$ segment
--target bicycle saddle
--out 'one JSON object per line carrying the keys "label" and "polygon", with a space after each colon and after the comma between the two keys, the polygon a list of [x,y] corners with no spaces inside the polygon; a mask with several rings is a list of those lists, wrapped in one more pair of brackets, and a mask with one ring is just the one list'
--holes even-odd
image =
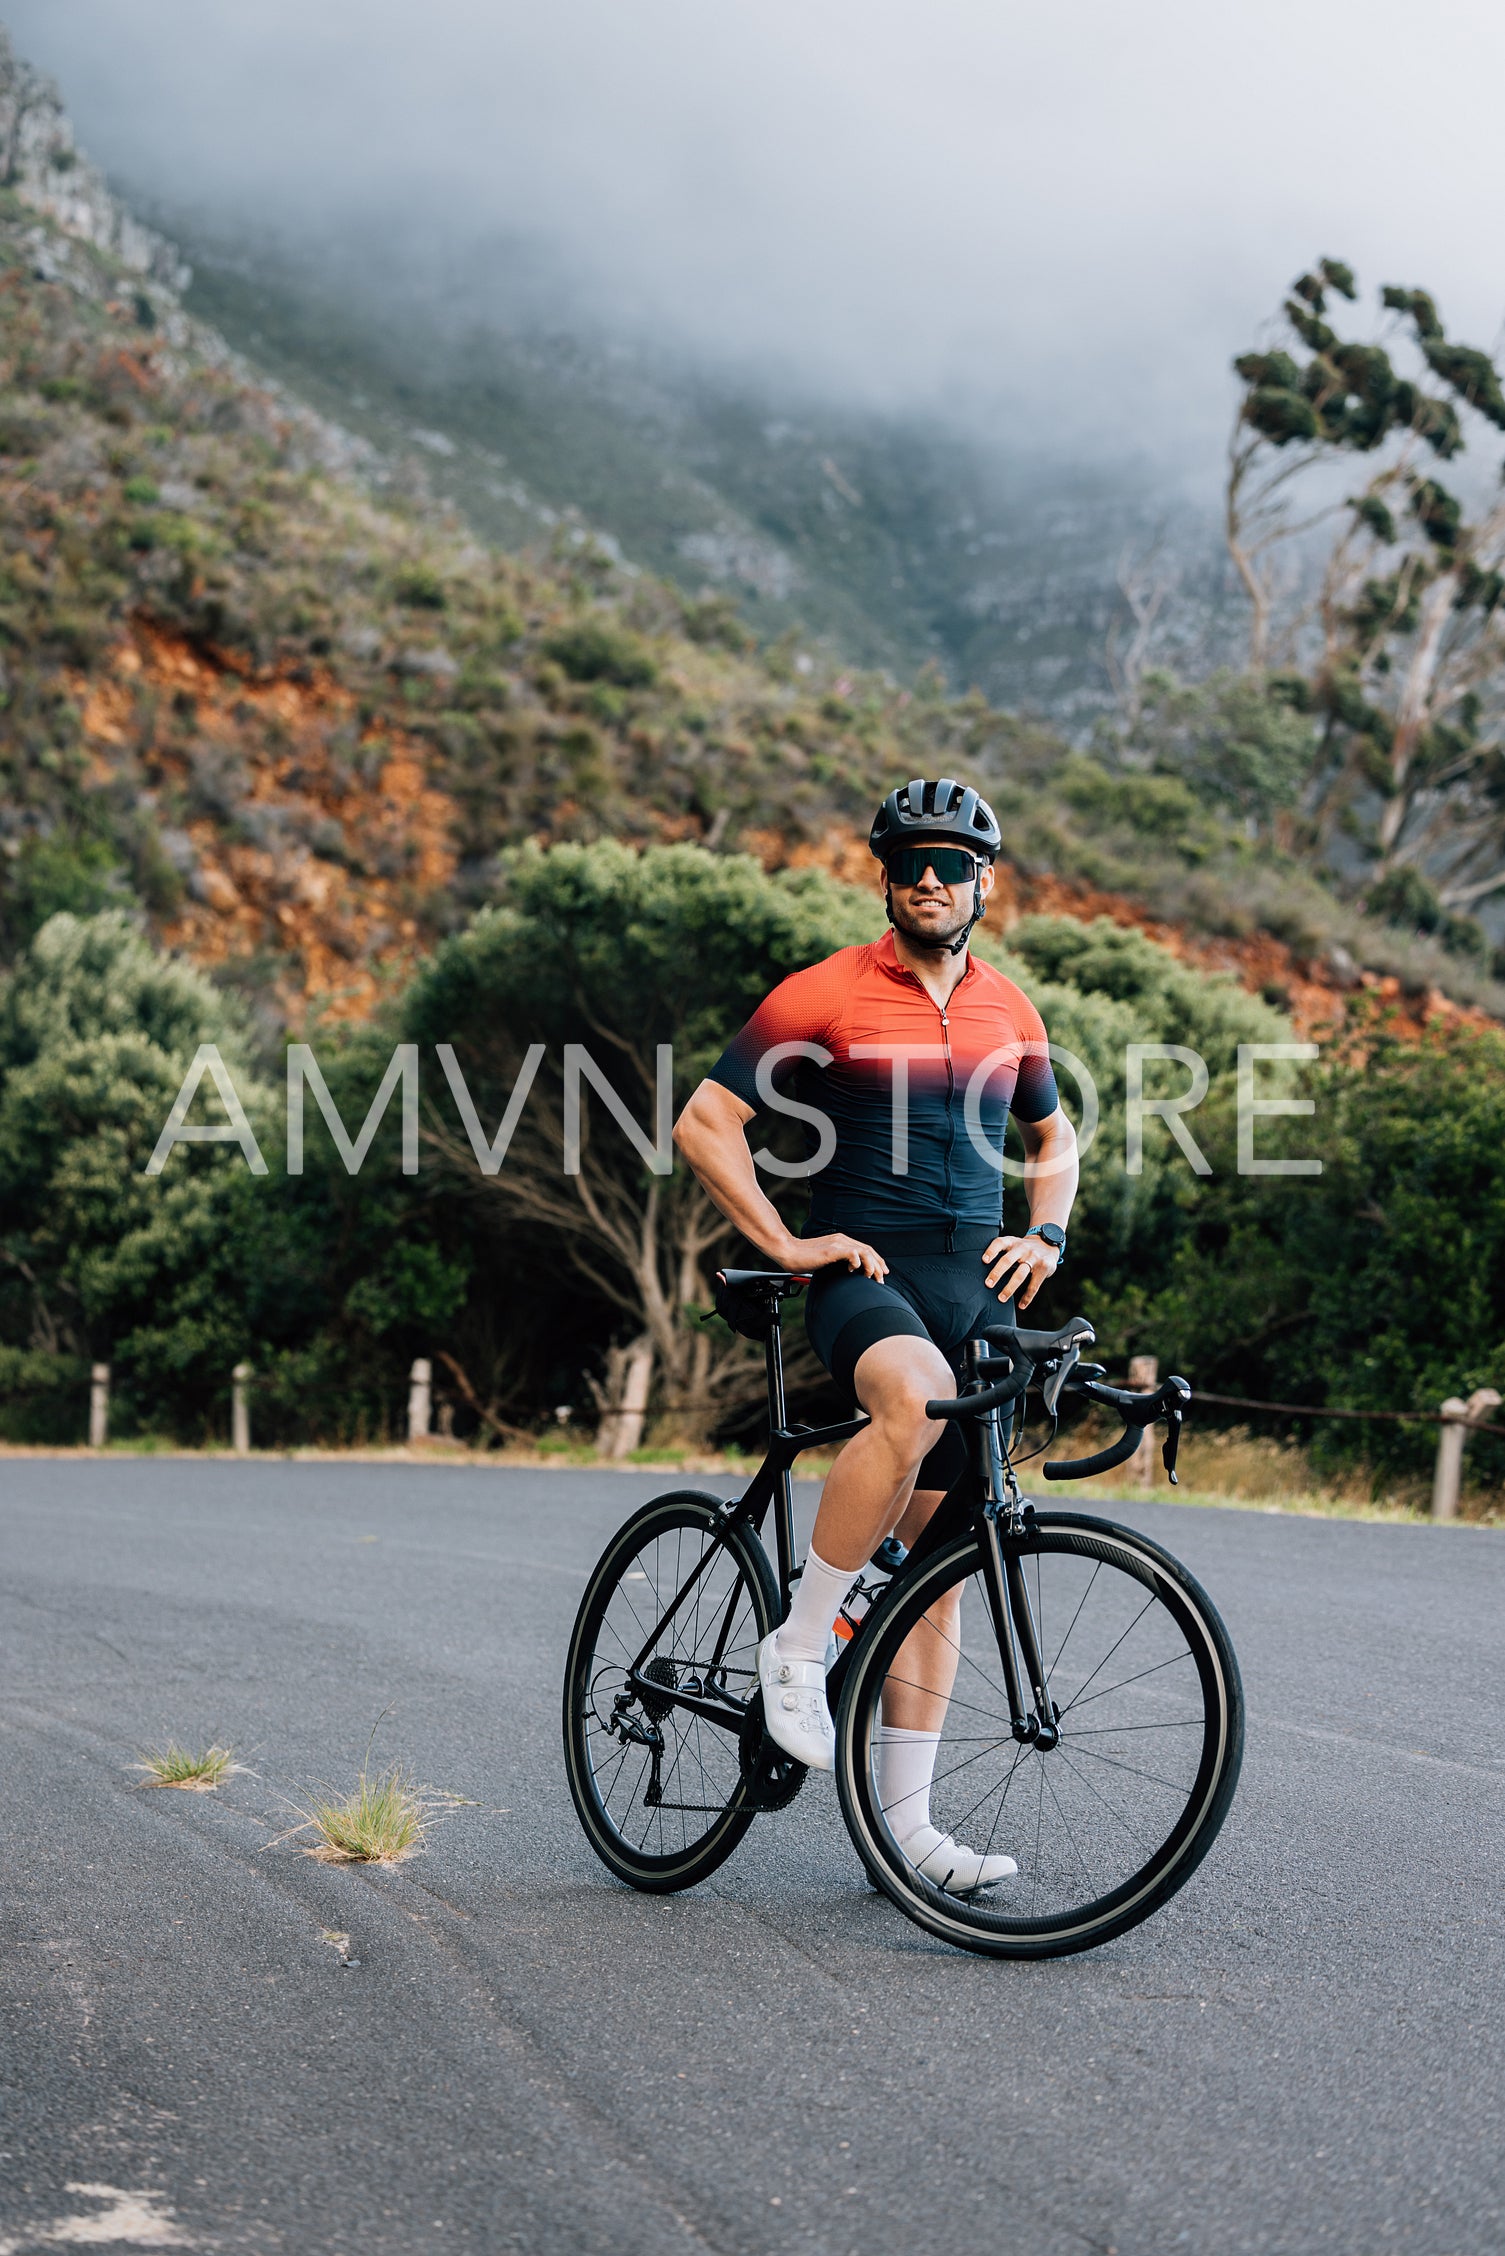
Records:
{"label": "bicycle saddle", "polygon": [[1054,1332],[1035,1331],[1002,1325],[985,1327],[980,1335],[991,1346],[1012,1350],[1016,1348],[1031,1360],[1064,1352],[1074,1346],[1083,1347],[1095,1344],[1096,1334],[1085,1318],[1075,1317]]}
{"label": "bicycle saddle", "polygon": [[765,1339],[777,1324],[780,1301],[809,1283],[809,1273],[769,1272],[725,1268],[717,1272],[713,1292],[715,1310],[738,1335],[753,1339]]}

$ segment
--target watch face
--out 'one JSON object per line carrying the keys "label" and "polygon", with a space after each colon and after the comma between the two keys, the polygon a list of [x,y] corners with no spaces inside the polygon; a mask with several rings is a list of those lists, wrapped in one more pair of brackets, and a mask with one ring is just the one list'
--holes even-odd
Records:
{"label": "watch face", "polygon": [[1066,1241],[1066,1233],[1060,1226],[1052,1224],[1035,1226],[1033,1234],[1040,1236],[1043,1240],[1057,1250],[1063,1247]]}

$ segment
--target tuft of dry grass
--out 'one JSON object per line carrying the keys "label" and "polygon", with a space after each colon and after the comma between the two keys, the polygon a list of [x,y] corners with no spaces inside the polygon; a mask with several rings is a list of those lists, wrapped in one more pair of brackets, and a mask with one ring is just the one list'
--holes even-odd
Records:
{"label": "tuft of dry grass", "polygon": [[227,1778],[242,1769],[227,1748],[214,1743],[196,1752],[171,1739],[164,1750],[145,1753],[142,1760],[133,1766],[147,1774],[140,1783],[145,1788],[169,1788],[199,1792],[214,1792]]}
{"label": "tuft of dry grass", "polygon": [[324,1862],[397,1864],[422,1849],[434,1818],[431,1803],[401,1766],[395,1766],[375,1777],[364,1766],[354,1788],[343,1797],[315,1796],[298,1812],[305,1822],[296,1831],[313,1833],[314,1839],[304,1845],[307,1853]]}

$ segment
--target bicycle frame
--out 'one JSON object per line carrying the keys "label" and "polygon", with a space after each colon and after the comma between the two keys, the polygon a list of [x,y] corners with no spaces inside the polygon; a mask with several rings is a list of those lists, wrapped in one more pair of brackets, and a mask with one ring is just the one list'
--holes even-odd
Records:
{"label": "bicycle frame", "polygon": [[[979,1535],[987,1594],[1005,1678],[1014,1739],[1050,1748],[1057,1738],[1058,1715],[1053,1704],[1021,1564],[1033,1533],[1034,1509],[1020,1497],[996,1410],[969,1420],[970,1465],[943,1497],[902,1567],[882,1586],[828,1673],[828,1697],[834,1706],[855,1648],[929,1555],[971,1524]],[[743,1524],[760,1538],[770,1510],[774,1510],[777,1580],[785,1610],[796,1578],[791,1469],[795,1458],[809,1449],[851,1439],[869,1423],[865,1415],[818,1428],[788,1424],[780,1326],[776,1316],[765,1343],[770,1429],[769,1447],[743,1497],[725,1507],[728,1524]],[[701,1673],[672,1686],[649,1680],[641,1672],[662,1635],[691,1596],[716,1554],[711,1547],[688,1575],[638,1651],[626,1675],[634,1690],[740,1735],[749,1706],[726,1689],[720,1670],[736,1607],[736,1584],[726,1604],[716,1646]],[[979,1340],[968,1347],[970,1363],[987,1351]]]}

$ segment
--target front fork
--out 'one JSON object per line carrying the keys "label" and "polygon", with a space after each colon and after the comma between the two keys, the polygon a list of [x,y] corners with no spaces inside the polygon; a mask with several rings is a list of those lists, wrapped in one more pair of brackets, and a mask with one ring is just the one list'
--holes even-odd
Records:
{"label": "front fork", "polygon": [[[1034,1510],[1023,1502],[1013,1472],[1002,1450],[997,1412],[982,1424],[986,1459],[981,1519],[985,1584],[1003,1669],[1014,1740],[1048,1751],[1059,1741],[1059,1711],[1050,1697],[1047,1675],[1026,1583],[1021,1544],[1030,1534]],[[1032,1711],[1023,1694],[1026,1681],[1033,1703]]]}

